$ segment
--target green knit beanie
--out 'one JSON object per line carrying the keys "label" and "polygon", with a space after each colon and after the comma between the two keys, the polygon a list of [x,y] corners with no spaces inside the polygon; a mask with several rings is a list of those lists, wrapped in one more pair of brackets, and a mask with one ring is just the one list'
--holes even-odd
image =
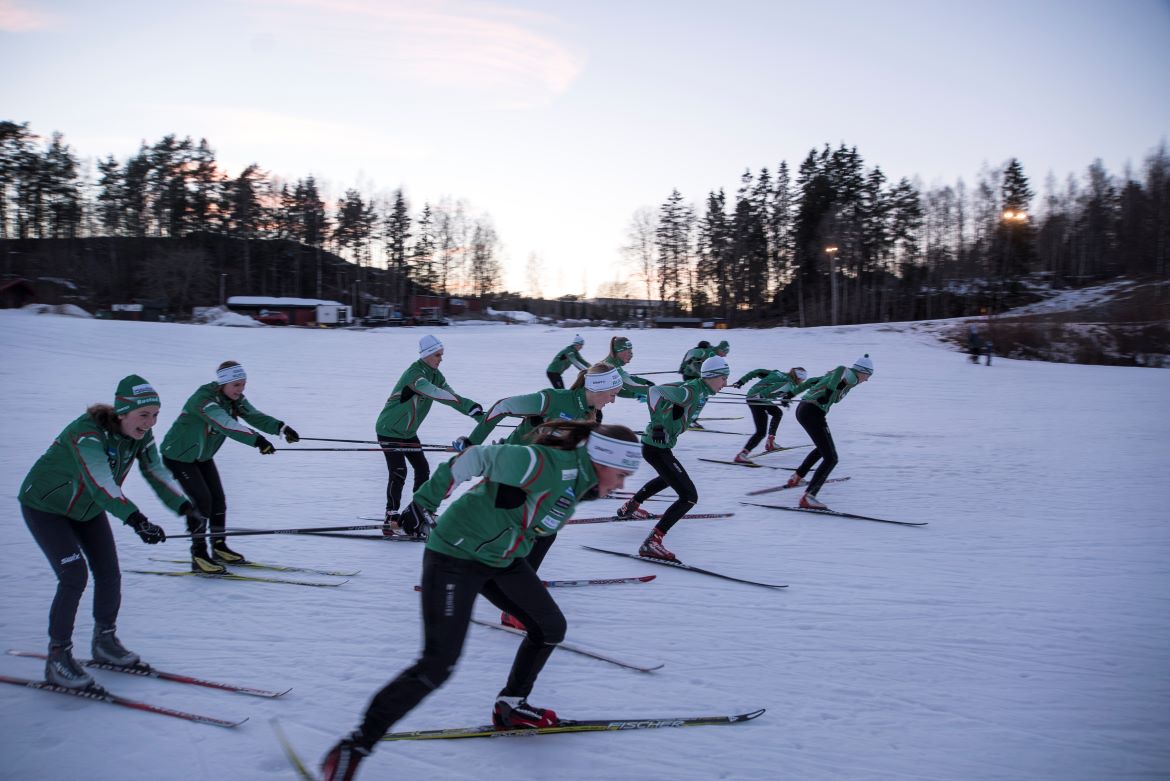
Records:
{"label": "green knit beanie", "polygon": [[116,414],[125,414],[140,407],[151,405],[161,406],[160,397],[148,381],[139,375],[129,375],[121,380],[117,387],[113,406]]}
{"label": "green knit beanie", "polygon": [[632,349],[632,341],[625,337],[616,337],[613,342],[612,349],[613,354],[616,354],[626,350]]}

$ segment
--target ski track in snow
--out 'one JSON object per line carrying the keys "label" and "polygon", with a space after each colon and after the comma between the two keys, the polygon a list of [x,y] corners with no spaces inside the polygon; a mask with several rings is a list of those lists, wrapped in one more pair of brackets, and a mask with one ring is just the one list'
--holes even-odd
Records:
{"label": "ski track in snow", "polygon": [[[785,473],[702,463],[696,457],[731,458],[744,440],[700,433],[683,434],[677,452],[700,489],[698,512],[735,511],[730,519],[681,521],[667,537],[667,545],[688,563],[746,578],[791,584],[779,593],[584,551],[580,544],[634,551],[652,522],[567,526],[541,571],[552,579],[657,574],[652,584],[557,590],[555,596],[569,620],[568,639],[630,660],[667,663],[662,671],[641,675],[567,653],[554,654],[531,698],[569,718],[724,714],[766,707],[765,716],[741,726],[492,741],[386,744],[363,765],[360,778],[657,779],[1150,779],[1170,777],[1170,480],[1170,371],[1010,361],[979,367],[907,324],[795,330],[728,331],[733,379],[750,369],[803,366],[816,375],[870,352],[877,372],[828,416],[848,483],[826,485],[820,496],[834,509],[931,524],[911,528],[739,506],[747,491],[781,482]],[[372,694],[413,661],[421,641],[415,585],[423,547],[295,536],[238,538],[237,548],[259,561],[362,571],[337,590],[125,574],[119,637],[160,669],[259,687],[295,689],[272,701],[96,671],[97,679],[121,695],[183,710],[251,720],[232,732],[12,687],[0,691],[3,779],[287,779],[293,776],[265,721],[278,716],[313,767],[331,743],[355,725]],[[248,368],[250,401],[308,436],[372,438],[374,419],[426,329],[360,332],[283,328],[242,329],[87,320],[0,310],[0,369],[10,410],[0,468],[9,521],[0,527],[0,633],[5,648],[42,650],[55,579],[20,518],[15,492],[28,469],[60,430],[92,402],[107,401],[121,376],[140,372],[162,393],[159,442],[186,399],[228,357]],[[229,499],[229,526],[264,528],[349,524],[383,508],[386,470],[379,453],[259,453],[228,441],[216,457]],[[546,361],[580,330],[588,359],[601,358],[613,331],[481,324],[434,329],[448,349],[441,369],[454,389],[482,403],[543,388]],[[515,651],[517,639],[473,625],[456,674],[394,729],[422,729],[485,723]],[[703,332],[635,330],[633,372],[671,369]],[[123,570],[162,567],[148,557],[186,553],[181,539],[152,548],[115,523]],[[420,431],[423,442],[444,443],[471,430],[470,420],[437,403]],[[175,534],[183,529],[135,474],[124,487],[147,515]],[[78,655],[88,656],[92,584],[83,597],[75,634]],[[645,406],[619,399],[605,419],[642,428]],[[40,678],[39,661],[2,656],[4,674]],[[788,410],[778,437],[787,446],[808,440]],[[795,468],[807,450],[769,456],[767,463]],[[653,474],[646,466],[626,486],[634,490]],[[795,505],[798,490],[763,497]],[[720,428],[751,433],[749,418]],[[482,599],[476,614],[490,620],[497,613]]]}

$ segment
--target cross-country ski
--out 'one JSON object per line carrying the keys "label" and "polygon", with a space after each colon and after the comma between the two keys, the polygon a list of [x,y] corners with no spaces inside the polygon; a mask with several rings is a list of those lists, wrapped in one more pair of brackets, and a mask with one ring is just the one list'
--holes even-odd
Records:
{"label": "cross-country ski", "polygon": [[926,526],[929,522],[913,522],[887,519],[826,509],[814,509],[740,501],[740,504],[771,509],[810,514],[829,516],[907,526]]}
{"label": "cross-country ski", "polygon": [[[648,514],[640,517],[621,517],[617,515],[607,516],[597,516],[569,519],[565,524],[586,524],[609,523],[650,520],[657,520],[663,516],[656,514]],[[680,519],[713,519],[733,517],[736,513],[724,512],[722,513],[696,513],[679,516]]]}
{"label": "cross-country ski", "polygon": [[126,698],[112,693],[97,685],[86,688],[71,688],[43,681],[18,678],[0,674],[0,682],[35,690],[77,697],[93,701],[101,702],[141,711],[208,725],[230,728],[237,727],[247,721],[247,718],[236,720],[222,719],[178,710]]}
{"label": "cross-country ski", "polygon": [[680,561],[657,558],[588,546],[581,546],[588,550],[624,557],[689,571],[735,582],[775,589],[787,588],[787,585],[765,583],[736,577],[686,564]]}
{"label": "cross-country ski", "polygon": [[[559,649],[608,663],[620,667],[640,672],[648,673],[664,668],[664,663],[653,665],[641,664],[621,659],[600,651],[584,647],[574,643],[562,641],[558,646]],[[526,636],[525,631],[501,624],[472,617],[471,622],[478,625],[520,636]]]}
{"label": "cross-country ski", "polygon": [[[798,485],[787,485],[787,484],[760,489],[745,492],[747,496],[753,496],[787,490],[807,485],[807,481],[803,481]],[[825,484],[845,482],[851,478],[847,476],[838,478],[829,478],[824,481]]]}
{"label": "cross-country ski", "polygon": [[[319,569],[287,565],[282,565],[250,561],[231,563],[231,567],[239,567],[280,572],[293,572],[325,576],[344,577],[348,578],[359,574],[360,570],[346,571],[340,571]],[[162,563],[186,563],[186,560],[166,559],[151,557],[150,560]]]}
{"label": "cross-country ski", "polygon": [[[120,666],[90,659],[76,659],[78,663],[89,668],[141,677],[149,677],[176,683],[198,686],[265,698],[278,698],[291,691],[291,687],[282,691],[274,691],[239,685],[207,680],[187,675],[159,670],[147,665]],[[13,656],[44,660],[48,657],[44,653],[10,650],[6,652]]]}
{"label": "cross-country ski", "polygon": [[384,736],[382,741],[413,741],[531,736],[588,732],[624,732],[653,729],[740,724],[759,717],[767,709],[761,709],[745,713],[725,716],[696,716],[653,718],[627,718],[582,720],[562,719],[556,726],[508,730],[500,730],[491,725],[391,733]]}
{"label": "cross-country ski", "polygon": [[124,570],[130,573],[160,576],[179,577],[191,577],[205,579],[250,582],[331,588],[340,586],[349,582],[348,579],[337,582],[326,582],[244,575],[229,572],[217,573],[208,573],[187,571],[142,570],[134,569]]}
{"label": "cross-country ski", "polygon": [[[541,584],[547,588],[574,587],[579,587],[603,585],[617,585],[646,583],[655,579],[657,575],[637,576],[613,578],[542,580]],[[421,591],[421,586],[415,584],[414,591]]]}

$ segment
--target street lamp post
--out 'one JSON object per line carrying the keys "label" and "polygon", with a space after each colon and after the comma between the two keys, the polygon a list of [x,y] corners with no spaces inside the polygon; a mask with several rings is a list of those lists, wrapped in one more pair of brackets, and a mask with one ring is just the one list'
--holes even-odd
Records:
{"label": "street lamp post", "polygon": [[839,308],[838,286],[835,261],[839,248],[836,246],[830,246],[825,248],[825,252],[828,256],[829,260],[830,291],[831,297],[831,325],[838,325]]}

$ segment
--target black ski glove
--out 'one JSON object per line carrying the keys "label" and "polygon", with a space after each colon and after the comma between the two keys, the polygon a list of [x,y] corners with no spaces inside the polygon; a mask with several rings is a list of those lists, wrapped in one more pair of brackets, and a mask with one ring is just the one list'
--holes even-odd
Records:
{"label": "black ski glove", "polygon": [[743,383],[742,381],[738,381],[734,383],[732,383],[732,387],[736,388],[738,389],[743,387]]}
{"label": "black ski glove", "polygon": [[468,410],[467,415],[471,417],[477,417],[483,414],[483,409],[481,405],[473,402]]}
{"label": "black ski glove", "polygon": [[661,425],[657,425],[652,428],[651,435],[652,441],[663,445],[666,441],[666,435],[664,427]]}
{"label": "black ski glove", "polygon": [[283,428],[282,432],[287,443],[296,443],[301,439],[296,431],[286,424]]}
{"label": "black ski glove", "polygon": [[125,522],[127,525],[131,526],[143,541],[148,544],[157,544],[166,540],[166,533],[162,528],[150,522],[144,515],[135,510]]}
{"label": "black ski glove", "polygon": [[273,444],[260,434],[256,434],[257,437],[255,445],[261,454],[266,455],[272,454],[276,452],[276,449]]}
{"label": "black ski glove", "polygon": [[430,515],[416,502],[412,501],[399,516],[399,524],[402,531],[409,535],[423,539],[427,537],[431,524]]}

